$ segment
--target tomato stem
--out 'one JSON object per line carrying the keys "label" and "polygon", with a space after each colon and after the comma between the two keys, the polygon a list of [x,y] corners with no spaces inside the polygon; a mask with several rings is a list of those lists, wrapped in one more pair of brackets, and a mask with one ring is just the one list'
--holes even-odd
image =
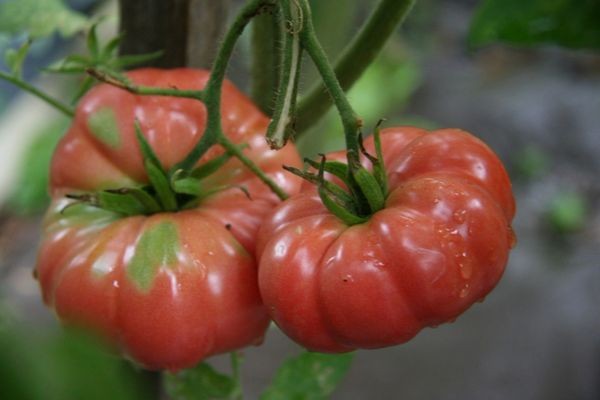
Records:
{"label": "tomato stem", "polygon": [[348,100],[324,51],[318,39],[313,25],[309,6],[306,0],[299,0],[302,12],[303,26],[300,36],[303,46],[313,61],[323,80],[323,83],[327,90],[340,115],[344,131],[346,143],[348,163],[351,170],[357,167],[360,163],[359,156],[358,135],[362,122],[358,117]]}
{"label": "tomato stem", "polygon": [[283,41],[280,75],[272,120],[267,131],[266,138],[271,148],[276,149],[282,148],[289,137],[294,134],[296,102],[299,84],[302,50],[299,35],[303,24],[300,6],[293,0],[282,0],[283,17],[280,21],[280,28]]}
{"label": "tomato stem", "polygon": [[191,169],[210,147],[218,142],[220,137],[224,137],[221,124],[221,114],[220,110],[221,102],[221,90],[228,64],[237,41],[252,18],[261,12],[263,8],[274,5],[274,0],[252,0],[243,7],[236,17],[232,25],[227,32],[215,59],[211,72],[210,77],[205,89],[205,95],[204,102],[207,108],[208,117],[206,130],[204,134],[193,149],[188,154],[185,159],[176,165],[177,169],[182,169],[187,170]]}
{"label": "tomato stem", "polygon": [[24,81],[17,76],[6,73],[7,72],[0,71],[0,78],[22,89],[39,98],[62,113],[66,116],[70,118],[74,117],[75,113],[73,109],[54,98],[43,92],[32,85]]}
{"label": "tomato stem", "polygon": [[271,116],[273,113],[273,95],[279,81],[279,65],[281,64],[280,55],[281,51],[279,43],[281,34],[280,23],[281,16],[279,10],[275,10],[271,13],[267,13],[260,15],[253,19],[251,27],[251,96],[254,102],[266,115]]}
{"label": "tomato stem", "polygon": [[252,0],[244,6],[238,14],[233,24],[227,32],[216,56],[208,82],[203,90],[181,90],[177,89],[141,86],[131,82],[123,75],[104,70],[88,69],[88,74],[101,81],[121,88],[140,95],[153,95],[192,98],[203,102],[207,109],[207,124],[204,134],[183,160],[173,166],[168,173],[170,177],[183,171],[190,172],[209,148],[216,144],[220,145],[230,154],[236,157],[275,193],[282,200],[288,197],[285,191],[281,188],[251,160],[245,156],[240,147],[229,140],[224,134],[221,123],[221,93],[227,67],[237,41],[243,32],[246,26],[254,17],[267,9],[276,5],[275,0]]}
{"label": "tomato stem", "polygon": [[[359,33],[354,39],[342,52],[335,65],[335,73],[339,80],[341,87],[345,90],[350,89],[379,53],[388,39],[409,13],[416,0],[381,0]],[[300,135],[313,125],[328,110],[332,103],[331,99],[327,94],[323,84],[319,83],[312,87],[300,101],[298,105],[298,121],[296,127],[296,136]]]}

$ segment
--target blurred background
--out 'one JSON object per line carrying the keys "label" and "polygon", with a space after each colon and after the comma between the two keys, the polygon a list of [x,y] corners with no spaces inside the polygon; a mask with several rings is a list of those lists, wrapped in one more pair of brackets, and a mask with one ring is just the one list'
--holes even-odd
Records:
{"label": "blurred background", "polygon": [[[514,225],[518,240],[502,281],[483,303],[477,304],[452,324],[425,330],[406,345],[374,351],[359,351],[346,378],[332,396],[336,399],[600,399],[600,178],[600,1],[506,0],[419,0],[409,17],[349,94],[368,132],[380,118],[387,118],[386,126],[409,124],[428,128],[461,127],[486,141],[504,161],[512,178],[518,210]],[[0,80],[0,398],[63,399],[152,398],[158,384],[156,377],[101,351],[89,337],[63,332],[50,310],[42,305],[36,280],[32,278],[40,232],[40,223],[48,198],[46,192],[48,167],[52,151],[69,121],[43,102]],[[20,72],[25,80],[67,102],[86,84],[84,78],[51,74],[43,69],[72,53],[85,53],[85,30],[91,20],[104,18],[98,29],[102,40],[116,36],[119,16],[115,0],[0,0],[0,54],[14,53],[30,37],[34,37]],[[376,1],[313,1],[316,25],[325,47],[333,59],[356,31]],[[243,383],[248,399],[258,398],[283,360],[301,350],[273,327],[263,346],[244,351]],[[306,156],[343,147],[343,135],[336,114],[331,112],[297,142]],[[248,89],[250,43],[246,34],[229,69],[230,78],[243,88]],[[317,75],[307,64],[302,88],[310,87]],[[0,69],[9,72],[15,63],[9,56]],[[214,366],[223,367],[226,360],[216,357]],[[19,397],[3,397],[3,393],[20,393]],[[46,19],[35,19],[41,9]]]}

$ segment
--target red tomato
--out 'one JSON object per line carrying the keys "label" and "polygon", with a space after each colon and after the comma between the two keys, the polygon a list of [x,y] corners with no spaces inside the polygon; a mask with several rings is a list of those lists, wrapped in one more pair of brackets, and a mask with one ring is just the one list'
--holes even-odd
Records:
{"label": "red tomato", "polygon": [[[390,187],[385,208],[373,214],[367,222],[348,226],[326,209],[312,185],[304,186],[302,192],[282,203],[265,221],[259,233],[259,285],[263,300],[273,319],[288,336],[310,350],[325,352],[343,352],[361,348],[378,348],[406,342],[425,327],[452,321],[475,302],[483,299],[499,282],[515,239],[510,225],[515,213],[515,205],[508,176],[497,156],[481,141],[463,130],[447,129],[429,132],[413,127],[397,127],[381,131],[383,154]],[[374,146],[371,138],[364,143],[372,155]],[[342,153],[330,154],[327,159],[341,159]]]}
{"label": "red tomato", "polygon": [[[141,153],[135,138],[134,119],[138,120],[147,140],[166,169],[183,159],[203,133],[206,123],[206,107],[196,100],[165,97],[141,97],[105,84],[93,88],[80,102],[72,126],[57,147],[52,163],[50,190],[54,201],[45,219],[43,239],[38,259],[37,271],[45,303],[55,309],[61,320],[94,328],[102,332],[123,348],[129,356],[150,369],[179,369],[193,366],[205,357],[261,342],[269,319],[259,295],[254,257],[257,231],[264,216],[278,201],[270,189],[236,160],[230,160],[218,171],[203,182],[207,189],[225,184],[244,185],[250,193],[252,201],[237,189],[224,190],[203,200],[197,208],[178,212],[126,217],[86,205],[65,206],[71,202],[63,195],[112,188],[140,186],[147,182]],[[222,95],[222,123],[225,134],[235,143],[248,143],[245,153],[289,194],[298,190],[299,180],[281,169],[282,164],[299,164],[299,157],[292,145],[278,152],[269,150],[263,137],[269,121],[252,103],[229,82],[225,82]],[[207,82],[209,72],[189,69],[164,70],[144,69],[129,73],[129,78],[141,85],[201,90]],[[215,147],[200,162],[213,158],[223,151]]]}

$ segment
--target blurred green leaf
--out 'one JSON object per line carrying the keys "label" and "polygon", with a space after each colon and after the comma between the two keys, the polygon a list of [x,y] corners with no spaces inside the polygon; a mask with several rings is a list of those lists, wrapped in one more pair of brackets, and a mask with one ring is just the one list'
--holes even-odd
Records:
{"label": "blurred green leaf", "polygon": [[6,50],[5,55],[5,63],[13,75],[21,79],[22,73],[22,69],[23,63],[28,53],[30,47],[31,41],[26,41],[17,49],[10,48]]}
{"label": "blurred green leaf", "polygon": [[534,45],[549,43],[571,48],[579,48],[600,49],[600,0],[484,0],[477,10],[471,25],[468,41],[471,47],[477,47],[499,41],[519,45]]}
{"label": "blurred green leaf", "polygon": [[49,168],[53,151],[67,126],[67,120],[58,120],[60,121],[50,122],[31,144],[25,155],[21,165],[18,182],[9,200],[8,204],[12,211],[21,214],[29,214],[41,211],[48,206],[49,198],[47,193]]}
{"label": "blurred green leaf", "polygon": [[528,145],[517,152],[514,161],[516,170],[515,172],[521,177],[528,179],[532,179],[541,176],[548,168],[548,164],[549,164],[547,155],[539,148],[533,145]]}
{"label": "blurred green leaf", "polygon": [[153,398],[144,385],[144,381],[138,372],[131,368],[130,364],[115,356],[109,354],[103,345],[93,338],[81,332],[73,331],[63,331],[43,336],[13,325],[0,328],[0,392],[3,399],[36,400],[55,400],[74,399],[97,400],[145,400]]}
{"label": "blurred green leaf", "polygon": [[[408,59],[398,60],[394,57],[382,57],[372,64],[349,92],[349,98],[357,113],[368,123],[375,123],[380,119],[399,112],[401,107],[410,97],[420,85],[422,81],[422,76],[419,67]],[[365,127],[370,131],[371,127]]]}
{"label": "blurred green leaf", "polygon": [[84,29],[88,23],[88,19],[82,14],[70,9],[62,0],[8,0],[0,4],[0,32],[15,34],[26,32],[33,38],[48,36],[56,31],[60,33],[64,36],[70,36]]}
{"label": "blurred green leaf", "polygon": [[209,400],[230,399],[237,389],[237,382],[231,377],[220,373],[216,371],[207,363],[202,363],[194,368],[185,370],[175,373],[165,373],[165,387],[168,394],[173,400]]}
{"label": "blurred green leaf", "polygon": [[264,400],[313,400],[328,399],[348,370],[353,357],[352,353],[336,355],[308,352],[304,352],[299,356],[285,362],[279,370],[272,383],[259,399]]}
{"label": "blurred green leaf", "polygon": [[558,195],[552,200],[547,214],[548,220],[554,230],[561,234],[566,234],[575,232],[581,230],[585,225],[588,215],[587,205],[585,199],[580,193],[566,192]]}

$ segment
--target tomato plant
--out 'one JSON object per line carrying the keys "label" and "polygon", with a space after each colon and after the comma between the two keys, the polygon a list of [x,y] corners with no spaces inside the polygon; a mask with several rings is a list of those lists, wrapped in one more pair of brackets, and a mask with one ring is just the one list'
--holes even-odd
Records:
{"label": "tomato plant", "polygon": [[[50,191],[53,201],[44,223],[44,235],[38,259],[37,272],[45,302],[54,308],[62,320],[95,328],[104,333],[144,366],[155,369],[178,369],[192,366],[205,357],[260,342],[269,321],[258,292],[254,254],[256,232],[263,217],[278,199],[264,183],[237,160],[225,157],[222,149],[213,147],[197,162],[195,171],[205,175],[207,165],[218,159],[220,168],[200,180],[174,180],[173,187],[196,185],[189,189],[172,193],[176,209],[170,209],[159,188],[149,187],[148,162],[136,139],[135,119],[162,167],[167,171],[184,158],[205,131],[207,117],[204,105],[196,100],[167,97],[142,97],[103,83],[91,90],[79,103],[73,123],[58,145],[52,162]],[[281,164],[298,163],[298,156],[292,145],[279,152],[269,150],[263,138],[269,120],[230,83],[223,86],[221,107],[223,130],[231,142],[248,145],[244,154],[288,192],[295,192],[299,180],[281,169]],[[207,71],[184,69],[167,70],[144,69],[128,73],[128,79],[136,84],[184,90],[201,90],[210,76]],[[130,213],[118,212],[128,209],[132,197],[120,198],[120,192],[129,190],[144,200]],[[149,202],[159,209],[144,208]],[[248,193],[244,194],[237,186],[243,186]]]}
{"label": "tomato plant", "polygon": [[[310,350],[326,352],[343,352],[361,348],[376,348],[407,342],[424,327],[452,321],[474,303],[482,300],[497,284],[504,270],[514,238],[510,223],[515,213],[515,205],[508,176],[501,162],[485,144],[466,132],[455,129],[445,129],[429,132],[409,126],[384,129],[381,134],[382,160],[389,183],[384,206],[362,221],[345,222],[346,213],[354,207],[348,206],[341,215],[329,210],[314,186],[308,183],[300,193],[281,204],[262,225],[259,240],[259,283],[262,296],[272,318],[285,333]],[[378,149],[371,137],[365,144],[365,155]],[[327,159],[340,159],[344,154],[331,154]],[[342,164],[330,161],[331,172]]]}

